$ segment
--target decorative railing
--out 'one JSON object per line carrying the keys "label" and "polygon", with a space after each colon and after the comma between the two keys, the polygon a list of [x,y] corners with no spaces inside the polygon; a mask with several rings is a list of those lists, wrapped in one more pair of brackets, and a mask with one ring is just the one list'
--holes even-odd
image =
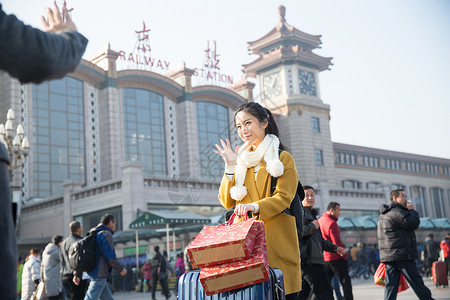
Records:
{"label": "decorative railing", "polygon": [[79,200],[106,193],[114,191],[119,190],[122,188],[122,180],[115,180],[113,181],[109,181],[102,184],[96,185],[95,187],[91,187],[83,188],[74,192],[72,192],[71,197],[72,200]]}

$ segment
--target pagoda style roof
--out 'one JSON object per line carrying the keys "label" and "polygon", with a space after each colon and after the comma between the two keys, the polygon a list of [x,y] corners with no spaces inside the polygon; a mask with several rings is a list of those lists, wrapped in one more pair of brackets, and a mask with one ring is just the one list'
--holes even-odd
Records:
{"label": "pagoda style roof", "polygon": [[248,43],[248,48],[251,54],[258,54],[260,57],[251,63],[244,65],[244,72],[250,76],[255,76],[255,73],[263,68],[279,63],[286,63],[286,62],[302,64],[309,67],[317,69],[320,71],[327,70],[331,64],[331,58],[322,57],[316,54],[312,53],[312,49],[320,48],[321,42],[321,35],[313,35],[303,32],[288,24],[285,18],[285,7],[281,5],[278,9],[280,20],[277,26],[264,36],[257,40]]}

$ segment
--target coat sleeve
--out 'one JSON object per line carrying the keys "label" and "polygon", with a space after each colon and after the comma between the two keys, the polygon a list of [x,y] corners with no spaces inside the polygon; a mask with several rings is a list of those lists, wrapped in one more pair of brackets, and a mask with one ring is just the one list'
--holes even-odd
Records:
{"label": "coat sleeve", "polygon": [[297,191],[298,175],[293,157],[286,151],[282,151],[280,155],[280,159],[284,167],[284,172],[279,178],[278,176],[276,187],[273,193],[270,197],[266,197],[256,202],[259,206],[259,217],[261,220],[265,220],[280,213],[289,207]]}
{"label": "coat sleeve", "polygon": [[329,235],[332,243],[336,245],[341,245],[343,244],[340,237],[340,231],[338,226],[337,223],[335,223],[333,222],[330,227],[330,230]]}
{"label": "coat sleeve", "polygon": [[417,229],[419,227],[420,223],[420,219],[418,214],[417,211],[413,210],[409,210],[407,211],[398,209],[394,212],[392,220],[401,228],[409,231],[413,231]]}
{"label": "coat sleeve", "polygon": [[315,225],[311,223],[308,223],[304,225],[304,230],[303,235],[304,239],[305,237],[309,237],[313,235],[316,230],[316,229]]}
{"label": "coat sleeve", "polygon": [[103,255],[107,262],[115,271],[119,273],[123,270],[123,266],[122,265],[117,259],[114,247],[112,235],[109,231],[102,231],[97,234],[97,239],[99,239],[99,244],[101,248],[102,255]]}
{"label": "coat sleeve", "polygon": [[77,32],[73,31],[63,31],[56,33],[47,33],[40,30],[24,24],[13,15],[6,15],[0,4],[0,69],[7,71],[12,76],[19,79],[23,83],[31,82],[38,83],[47,80],[63,77],[66,73],[74,71],[78,65],[89,41],[84,36]]}
{"label": "coat sleeve", "polygon": [[229,180],[226,174],[224,174],[221,183],[219,190],[219,194],[218,197],[220,202],[222,206],[228,209],[229,209],[233,208],[236,204],[235,200],[231,198],[230,191],[231,187],[235,185],[235,180],[233,175],[233,180]]}
{"label": "coat sleeve", "polygon": [[323,249],[324,251],[331,252],[335,253],[337,249],[337,246],[334,244],[322,238],[323,244]]}
{"label": "coat sleeve", "polygon": [[31,278],[33,282],[36,282],[36,280],[40,280],[41,278],[41,265],[40,263],[36,261],[31,266]]}

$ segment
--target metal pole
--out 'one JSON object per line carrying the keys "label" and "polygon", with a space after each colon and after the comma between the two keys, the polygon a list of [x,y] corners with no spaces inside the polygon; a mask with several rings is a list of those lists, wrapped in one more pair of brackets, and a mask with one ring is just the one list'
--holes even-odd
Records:
{"label": "metal pole", "polygon": [[139,269],[139,238],[138,229],[136,229],[136,269],[137,273]]}
{"label": "metal pole", "polygon": [[166,244],[167,244],[166,246],[168,257],[170,257],[170,247],[169,249],[170,243],[170,238],[169,229],[169,225],[170,224],[166,223]]}
{"label": "metal pole", "polygon": [[172,230],[173,236],[172,234],[173,238],[173,251],[176,257],[176,241],[175,228],[173,228]]}

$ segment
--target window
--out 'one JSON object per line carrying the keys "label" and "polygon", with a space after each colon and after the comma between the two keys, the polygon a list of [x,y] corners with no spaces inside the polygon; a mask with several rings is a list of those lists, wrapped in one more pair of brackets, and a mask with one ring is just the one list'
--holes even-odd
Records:
{"label": "window", "polygon": [[425,217],[427,216],[426,197],[425,188],[420,186],[412,186],[410,195],[408,195],[408,199],[414,204],[415,208],[415,209],[419,214],[420,217]]}
{"label": "window", "polygon": [[342,186],[344,189],[353,190],[357,190],[361,189],[361,182],[354,180],[345,180],[343,181],[342,182]]}
{"label": "window", "polygon": [[313,132],[320,132],[320,125],[319,118],[315,117],[312,117],[312,126]]}
{"label": "window", "polygon": [[[357,163],[357,155],[355,154],[340,152],[336,152],[336,154],[337,160],[339,164],[356,165]],[[364,163],[364,158],[363,160],[363,165]]]}
{"label": "window", "polygon": [[214,145],[218,143],[220,139],[229,139],[230,124],[228,118],[228,107],[211,102],[196,102],[197,122],[197,127],[199,150],[199,164],[201,176],[210,180],[219,179],[223,176],[224,168],[223,159],[210,150],[215,148]]}
{"label": "window", "polygon": [[323,160],[323,155],[322,150],[315,150],[315,157],[316,165],[324,165]]}
{"label": "window", "polygon": [[406,192],[406,186],[402,184],[397,183],[393,183],[391,186],[391,190],[400,189],[401,189]]}
{"label": "window", "polygon": [[378,182],[370,182],[366,184],[367,190],[372,191],[381,191],[381,184]]}
{"label": "window", "polygon": [[433,216],[429,217],[441,218],[445,217],[446,207],[445,208],[444,197],[443,192],[444,190],[438,187],[434,187],[430,189],[431,202],[433,211]]}
{"label": "window", "polygon": [[164,123],[164,108],[162,95],[147,90],[132,88],[123,88],[123,108],[125,159],[128,161],[140,162],[143,166],[144,175],[148,176],[151,175],[163,176],[167,175],[166,145]]}
{"label": "window", "polygon": [[85,180],[85,143],[84,114],[83,81],[69,77],[58,80],[47,81],[32,87],[33,99],[33,128],[34,132],[33,145],[34,150],[33,171],[33,177],[34,197],[46,197],[63,192],[63,182],[68,179],[83,184]]}

